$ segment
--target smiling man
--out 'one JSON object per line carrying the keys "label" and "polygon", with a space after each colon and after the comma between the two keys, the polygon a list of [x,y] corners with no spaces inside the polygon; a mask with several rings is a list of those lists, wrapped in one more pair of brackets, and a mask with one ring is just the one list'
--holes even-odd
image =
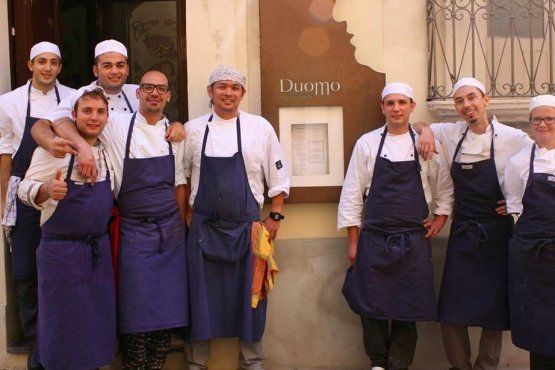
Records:
{"label": "smiling man", "polygon": [[108,103],[100,87],[84,90],[74,103],[73,117],[80,135],[89,146],[100,166],[98,182],[93,186],[77,172],[75,155],[68,155],[64,158],[55,158],[42,148],[36,150],[30,167],[19,189],[19,196],[23,202],[41,211],[42,240],[37,250],[38,280],[39,284],[38,339],[37,344],[40,363],[47,369],[91,369],[109,364],[115,356],[116,336],[116,314],[114,282],[107,229],[113,201],[112,166],[104,145],[98,138],[108,119]]}
{"label": "smiling man", "polygon": [[[429,239],[437,235],[451,212],[452,204],[451,184],[447,164],[442,155],[425,162],[416,152],[419,138],[410,127],[409,119],[416,105],[411,87],[404,83],[394,82],[386,85],[382,93],[382,111],[386,118],[386,125],[364,135],[356,143],[345,178],[338,209],[338,229],[347,228],[348,236],[347,256],[352,266],[348,269],[343,289],[343,293],[352,310],[361,317],[364,346],[373,370],[393,370],[408,369],[413,360],[417,338],[415,321],[436,320],[436,307]],[[437,205],[432,213],[430,207],[433,201]]]}
{"label": "smiling man", "polygon": [[239,110],[239,106],[246,92],[246,75],[235,68],[220,66],[211,73],[207,90],[214,111],[187,123],[184,163],[186,174],[190,179],[190,191],[188,219],[190,226],[187,250],[191,296],[191,325],[185,349],[187,369],[192,370],[206,369],[209,353],[209,340],[213,338],[240,337],[240,370],[261,370],[263,365],[261,341],[265,326],[267,299],[260,300],[256,308],[252,307],[253,254],[251,248],[251,223],[260,220],[260,210],[264,202],[265,183],[268,188],[268,196],[271,200],[271,213],[263,221],[273,240],[276,236],[283,217],[283,205],[289,191],[289,177],[281,146],[271,124],[263,118]]}
{"label": "smiling man", "polygon": [[[119,204],[121,214],[120,241],[118,252],[118,328],[121,335],[122,370],[153,369],[161,369],[170,348],[170,329],[187,325],[189,321],[187,277],[185,251],[185,177],[183,167],[184,143],[166,142],[165,134],[169,123],[162,111],[171,98],[167,77],[162,72],[152,70],[143,75],[136,93],[139,104],[138,112],[131,114],[111,113],[107,124],[100,137],[106,146],[114,167],[114,192]],[[90,146],[82,138],[71,121],[66,118],[59,119],[54,127],[58,135],[74,143],[79,154],[90,150]],[[51,131],[41,140],[49,146],[48,142],[55,139]]]}
{"label": "smiling man", "polygon": [[[495,117],[487,114],[490,99],[483,84],[474,78],[463,78],[456,83],[453,89],[455,110],[463,120],[455,123],[432,124],[430,128],[447,153],[454,187],[455,203],[439,300],[438,313],[447,357],[454,368],[462,370],[481,369],[497,369],[502,341],[502,331],[510,329],[507,290],[508,243],[512,233],[513,219],[507,212],[503,193],[505,165],[511,157],[523,149],[531,147],[533,141],[522,131],[499,123]],[[468,326],[482,327],[478,356],[473,364],[471,357]]]}
{"label": "smiling man", "polygon": [[1,209],[4,216],[2,224],[8,229],[7,234],[11,242],[12,274],[18,285],[18,303],[21,323],[26,338],[32,347],[28,363],[28,369],[41,369],[34,361],[34,350],[37,304],[36,265],[35,252],[40,240],[40,229],[39,224],[40,212],[21,203],[16,196],[18,183],[24,177],[31,160],[33,152],[37,145],[31,136],[30,131],[34,123],[43,115],[54,108],[74,90],[58,83],[57,78],[62,69],[61,54],[58,46],[49,42],[40,42],[32,47],[27,65],[33,77],[24,85],[0,97],[0,153]]}

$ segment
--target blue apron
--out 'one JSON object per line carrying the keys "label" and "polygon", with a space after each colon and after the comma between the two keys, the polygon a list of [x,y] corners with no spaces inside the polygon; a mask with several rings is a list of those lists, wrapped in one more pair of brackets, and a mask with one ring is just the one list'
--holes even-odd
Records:
{"label": "blue apron", "polygon": [[[36,249],[40,242],[41,233],[40,224],[40,212],[34,208],[23,204],[17,197],[16,202],[17,214],[16,224],[12,229],[10,236],[12,253],[12,275],[14,279],[22,280],[29,279],[36,277],[37,272],[36,261]],[[28,91],[28,102],[27,106],[24,130],[20,145],[12,161],[12,175],[17,176],[23,179],[30,165],[33,154],[37,146],[31,135],[31,129],[34,124],[39,118],[30,116],[31,109],[30,100],[30,93],[32,84],[30,81]],[[59,92],[55,85],[55,91],[58,104],[60,100]]]}
{"label": "blue apron", "polygon": [[436,307],[430,246],[423,223],[429,212],[423,189],[420,173],[421,169],[416,149],[413,130],[409,128],[414,148],[414,160],[394,162],[382,157],[381,153],[387,134],[387,126],[383,131],[376,159],[371,185],[365,207],[364,226],[360,232],[355,263],[348,269],[342,291],[352,310],[359,315],[372,318],[411,321],[436,319]]}
{"label": "blue apron", "polygon": [[510,303],[512,339],[515,345],[529,351],[555,357],[555,290],[553,286],[555,279],[555,174],[545,173],[534,173],[535,143],[531,152],[529,175],[523,198],[523,211],[514,228],[514,234],[509,245],[509,299]]}
{"label": "blue apron", "polygon": [[482,327],[493,330],[509,330],[509,319],[507,289],[508,244],[512,233],[513,221],[512,216],[501,216],[496,213],[497,201],[504,199],[498,180],[494,156],[494,127],[491,123],[492,135],[489,159],[468,163],[457,162],[457,156],[468,131],[468,127],[457,145],[452,162],[451,175],[453,180],[455,196],[454,218],[451,227],[447,250],[439,301],[438,315],[440,323]]}
{"label": "blue apron", "polygon": [[108,171],[106,181],[98,182],[93,186],[87,184],[78,185],[71,181],[74,159],[72,155],[66,178],[68,191],[64,199],[59,202],[53,214],[42,227],[42,237],[37,253],[39,288],[39,302],[37,351],[40,363],[49,370],[90,370],[110,363],[116,355],[116,314],[114,280],[110,255],[109,238],[107,233],[113,199]]}
{"label": "blue apron", "polygon": [[136,113],[131,120],[127,137],[121,187],[118,196],[118,202],[121,214],[120,237],[118,256],[119,283],[118,288],[118,324],[120,333],[138,333],[180,327],[188,325],[188,293],[185,248],[185,228],[179,213],[174,191],[175,177],[175,165],[172,147],[168,142],[169,154],[161,157],[130,159],[129,154]]}
{"label": "blue apron", "polygon": [[209,157],[204,154],[209,131],[208,124],[203,139],[198,190],[194,203],[192,221],[188,236],[188,263],[190,275],[191,303],[191,325],[188,337],[192,340],[206,340],[219,337],[238,337],[244,341],[259,342],[264,332],[267,299],[260,301],[256,309],[251,309],[252,262],[251,239],[251,223],[259,219],[260,211],[259,206],[251,191],[243,159],[239,117],[236,119],[238,151],[231,157]]}

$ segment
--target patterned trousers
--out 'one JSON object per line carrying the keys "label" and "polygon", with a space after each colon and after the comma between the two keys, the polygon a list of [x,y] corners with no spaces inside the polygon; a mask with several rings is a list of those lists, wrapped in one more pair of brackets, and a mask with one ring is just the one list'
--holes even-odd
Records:
{"label": "patterned trousers", "polygon": [[123,334],[121,338],[122,366],[122,370],[161,370],[170,351],[170,338],[171,340],[170,330],[159,330],[157,331],[147,332],[141,333]]}

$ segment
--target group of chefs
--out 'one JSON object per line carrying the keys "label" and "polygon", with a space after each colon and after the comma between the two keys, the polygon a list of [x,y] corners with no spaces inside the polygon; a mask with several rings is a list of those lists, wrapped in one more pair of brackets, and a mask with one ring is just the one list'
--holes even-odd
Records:
{"label": "group of chefs", "polygon": [[[540,95],[531,99],[529,105],[529,124],[534,141],[523,131],[502,124],[486,111],[491,100],[484,85],[474,78],[461,78],[453,87],[454,108],[462,120],[455,123],[426,124],[409,120],[416,106],[411,86],[398,82],[387,84],[383,90],[381,108],[386,118],[385,125],[362,136],[355,145],[342,190],[338,212],[338,228],[346,228],[348,233],[348,257],[352,265],[347,272],[343,287],[343,293],[351,309],[361,317],[364,347],[374,370],[393,370],[408,369],[414,358],[417,339],[415,321],[437,320],[440,324],[446,355],[452,370],[469,370],[498,369],[503,330],[512,330],[513,344],[529,351],[531,370],[555,370],[555,295],[552,284],[555,271],[555,95]],[[430,241],[441,229],[449,215],[452,219],[438,303],[435,299]],[[468,327],[481,327],[481,332],[477,358],[472,360]]]}
{"label": "group of chefs", "polygon": [[[207,369],[210,338],[240,337],[240,369],[263,369],[261,341],[264,330],[267,301],[259,291],[254,305],[253,275],[264,276],[274,257],[259,258],[259,245],[270,246],[279,229],[290,180],[280,144],[270,123],[261,117],[238,110],[247,87],[245,73],[228,66],[218,66],[209,76],[207,93],[213,112],[184,124],[169,121],[162,111],[172,96],[167,78],[161,71],[149,70],[141,77],[139,85],[125,84],[130,70],[126,46],[115,40],[105,40],[96,45],[93,69],[96,81],[75,91],[56,81],[62,67],[59,46],[43,41],[32,47],[28,64],[32,77],[25,85],[0,97],[0,132],[3,223],[12,253],[13,278],[17,281],[20,317],[24,333],[32,348],[28,358],[28,369],[69,370],[93,370],[113,362],[119,342],[122,369],[162,369],[170,349],[171,334],[178,328],[186,340],[185,356],[188,369]],[[271,213],[261,221],[260,211],[266,194],[271,200]],[[250,236],[262,227],[264,241],[254,246]]]}
{"label": "group of chefs", "polygon": [[[26,84],[0,97],[0,171],[4,228],[10,246],[21,324],[31,348],[28,369],[92,370],[112,362],[119,342],[123,369],[161,369],[169,352],[172,329],[184,328],[186,365],[189,370],[207,369],[210,338],[240,337],[240,369],[261,370],[263,366],[261,339],[264,332],[267,300],[253,297],[253,277],[259,267],[272,268],[271,256],[260,265],[253,238],[265,195],[271,199],[271,213],[261,221],[268,243],[277,236],[290,183],[282,148],[269,121],[238,109],[247,87],[245,73],[229,66],[219,66],[209,76],[207,94],[213,111],[186,123],[170,122],[163,112],[172,95],[167,77],[160,71],[148,70],[137,85],[125,84],[130,70],[125,46],[116,40],[104,40],[95,46],[94,82],[75,91],[56,81],[62,67],[59,46],[42,41],[31,48],[28,66],[33,76]],[[414,358],[417,336],[415,321],[439,320],[447,357],[454,370],[497,369],[503,331],[511,329],[514,344],[529,351],[531,366],[535,370],[555,368],[555,294],[549,286],[555,273],[555,96],[541,95],[530,99],[530,126],[534,141],[522,131],[502,124],[486,111],[491,100],[484,85],[474,78],[462,78],[453,87],[454,107],[462,121],[438,124],[410,123],[410,116],[416,107],[411,86],[396,81],[383,88],[381,107],[387,123],[357,140],[347,171],[338,210],[338,228],[347,228],[349,262],[343,292],[351,309],[361,317],[364,346],[374,370],[408,369]],[[450,215],[452,221],[438,305],[435,300],[430,239],[438,234]],[[472,362],[468,327],[482,327],[478,357]]]}

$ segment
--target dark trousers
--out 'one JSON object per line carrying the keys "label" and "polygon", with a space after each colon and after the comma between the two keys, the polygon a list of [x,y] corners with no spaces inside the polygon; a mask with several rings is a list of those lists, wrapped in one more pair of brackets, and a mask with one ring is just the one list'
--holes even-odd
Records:
{"label": "dark trousers", "polygon": [[411,321],[401,321],[391,320],[391,326],[389,321],[364,317],[361,318],[363,333],[363,339],[365,350],[371,361],[373,367],[376,366],[382,367],[388,370],[395,370],[408,369],[413,360],[414,356],[417,338],[416,323]]}
{"label": "dark trousers", "polygon": [[17,282],[17,298],[19,310],[19,315],[22,328],[26,339],[30,346],[30,350],[27,362],[28,369],[33,370],[44,369],[37,361],[36,350],[37,326],[38,300],[38,285],[36,277],[31,279],[19,280]]}
{"label": "dark trousers", "polygon": [[170,330],[158,330],[156,331],[140,333],[124,334],[121,336],[122,370],[161,370],[170,351],[171,334]]}
{"label": "dark trousers", "polygon": [[551,370],[555,369],[555,357],[531,352],[530,355],[530,370]]}

